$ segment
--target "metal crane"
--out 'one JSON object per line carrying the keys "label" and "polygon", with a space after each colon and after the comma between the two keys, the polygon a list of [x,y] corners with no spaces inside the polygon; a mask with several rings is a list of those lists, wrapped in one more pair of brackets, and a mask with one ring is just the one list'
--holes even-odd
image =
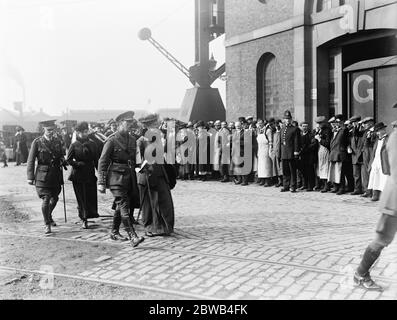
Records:
{"label": "metal crane", "polygon": [[222,64],[219,68],[215,70],[216,62],[212,55],[209,59],[209,42],[224,33],[224,0],[195,0],[195,64],[189,68],[186,67],[156,40],[152,38],[152,34],[150,28],[143,28],[138,33],[139,39],[148,41],[164,56],[187,77],[194,87],[187,90],[182,105],[180,116],[180,120],[187,121],[197,119],[207,121],[215,119],[225,120],[225,109],[218,89],[210,87],[216,79],[222,76],[225,71],[225,64]]}

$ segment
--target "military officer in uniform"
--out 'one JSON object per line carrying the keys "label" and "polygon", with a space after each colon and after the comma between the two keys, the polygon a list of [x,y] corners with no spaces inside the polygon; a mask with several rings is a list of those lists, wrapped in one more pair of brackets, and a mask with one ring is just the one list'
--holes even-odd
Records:
{"label": "military officer in uniform", "polygon": [[[47,120],[40,123],[44,130],[44,135],[35,139],[32,144],[28,158],[27,165],[27,180],[30,185],[35,185],[38,196],[42,199],[42,212],[45,224],[45,234],[51,234],[51,226],[57,226],[52,218],[52,213],[58,201],[58,197],[63,183],[63,176],[62,167],[66,167],[64,156],[63,142],[55,136],[55,120]],[[39,160],[35,171],[35,160]]]}
{"label": "military officer in uniform", "polygon": [[129,133],[134,123],[134,112],[130,111],[120,115],[115,119],[118,123],[118,128],[117,132],[108,137],[104,145],[98,165],[98,192],[105,193],[106,187],[110,189],[114,197],[114,207],[115,211],[111,235],[111,239],[116,240],[126,240],[118,231],[121,221],[124,227],[132,246],[135,247],[145,240],[143,237],[138,237],[133,225],[133,214],[134,208],[140,208],[140,201],[136,174],[135,170],[137,153],[137,146],[136,139]]}
{"label": "military officer in uniform", "polygon": [[284,125],[281,131],[281,155],[283,175],[283,187],[280,192],[292,191],[290,192],[296,192],[297,182],[297,159],[299,155],[300,145],[300,128],[292,125],[292,116],[289,110],[284,112]]}
{"label": "military officer in uniform", "polygon": [[[381,214],[376,229],[376,234],[373,241],[368,245],[362,257],[362,259],[354,275],[354,282],[360,286],[367,290],[382,291],[383,287],[373,281],[370,275],[370,270],[379,258],[383,249],[391,244],[397,232],[397,147],[397,131],[394,130],[389,137],[386,147],[388,156],[385,162],[385,170],[388,174],[385,186],[381,196],[379,210]],[[393,106],[396,108],[397,104]]]}

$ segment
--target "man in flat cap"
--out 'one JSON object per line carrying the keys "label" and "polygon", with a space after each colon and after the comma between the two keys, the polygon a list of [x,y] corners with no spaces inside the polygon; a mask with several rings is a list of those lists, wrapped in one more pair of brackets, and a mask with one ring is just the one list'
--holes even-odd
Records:
{"label": "man in flat cap", "polygon": [[[36,138],[33,142],[29,154],[27,165],[27,180],[30,185],[35,185],[38,196],[42,199],[42,210],[45,226],[45,234],[51,234],[51,226],[56,226],[52,217],[52,213],[58,201],[58,197],[64,182],[62,167],[66,166],[64,157],[65,153],[63,147],[63,142],[59,138],[55,136],[55,120],[47,120],[39,123],[44,130],[43,136]],[[37,158],[37,168],[35,168],[35,162]]]}
{"label": "man in flat cap", "polygon": [[349,119],[350,125],[349,123],[350,131],[349,130],[350,138],[350,146],[349,150],[351,153],[353,170],[354,184],[354,191],[350,194],[355,195],[360,195],[364,193],[362,180],[363,170],[365,170],[363,163],[363,159],[364,141],[365,143],[364,134],[364,130],[360,124],[361,118],[360,116],[354,116]]}
{"label": "man in flat cap", "polygon": [[115,119],[118,123],[118,128],[117,132],[108,138],[104,145],[98,165],[98,192],[105,193],[107,187],[109,188],[114,198],[113,209],[115,209],[112,228],[110,236],[111,240],[126,240],[119,232],[120,223],[122,223],[132,246],[135,247],[145,240],[143,237],[139,237],[136,232],[133,225],[134,222],[133,215],[134,208],[140,208],[139,194],[135,169],[137,156],[137,144],[136,140],[130,133],[131,128],[134,120],[134,113],[130,111],[120,115]]}
{"label": "man in flat cap", "polygon": [[289,110],[284,112],[283,121],[284,119],[284,125],[281,132],[281,154],[283,177],[283,187],[280,192],[292,191],[290,192],[296,192],[297,184],[297,160],[299,156],[300,146],[300,128],[292,125],[292,116]]}
{"label": "man in flat cap", "polygon": [[332,130],[330,124],[326,120],[325,116],[318,116],[315,120],[316,124],[316,128],[314,133],[314,137],[317,141],[318,145],[317,164],[317,181],[316,185],[315,190],[324,193],[329,191],[328,177],[329,165],[329,161],[330,143],[333,135]]}
{"label": "man in flat cap", "polygon": [[[343,124],[345,120],[343,114],[335,115],[335,120],[333,130],[333,137],[330,144],[330,165],[328,177],[329,182],[333,183],[334,187],[331,192],[341,195],[345,193],[349,189],[353,189],[354,180],[353,182],[352,172],[348,171],[348,166],[351,165],[351,160],[348,154],[347,149],[349,145],[349,133],[347,128]],[[346,188],[345,183],[346,185],[345,179],[347,179],[348,185]]]}
{"label": "man in flat cap", "polygon": [[372,190],[368,188],[370,169],[371,171],[371,160],[374,148],[375,143],[377,139],[376,133],[372,130],[371,130],[374,126],[375,122],[373,117],[367,117],[358,122],[362,125],[364,143],[363,141],[363,152],[362,150],[363,158],[363,162],[362,166],[363,168],[361,172],[362,173],[361,177],[363,190],[364,192],[360,197],[372,198]]}

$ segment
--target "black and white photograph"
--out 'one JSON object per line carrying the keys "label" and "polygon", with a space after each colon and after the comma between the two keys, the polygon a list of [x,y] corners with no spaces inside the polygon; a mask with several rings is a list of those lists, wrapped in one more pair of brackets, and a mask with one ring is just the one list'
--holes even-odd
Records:
{"label": "black and white photograph", "polygon": [[142,319],[162,319],[224,316],[241,320],[253,315],[252,301],[270,304],[274,300],[333,301],[397,300],[397,148],[397,0],[0,0],[0,300],[130,301]]}

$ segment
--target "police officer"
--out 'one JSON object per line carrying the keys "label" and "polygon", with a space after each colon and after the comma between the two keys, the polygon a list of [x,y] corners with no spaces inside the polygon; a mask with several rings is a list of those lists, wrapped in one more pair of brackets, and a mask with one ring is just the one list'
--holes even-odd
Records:
{"label": "police officer", "polygon": [[292,116],[289,110],[286,110],[283,117],[284,121],[284,125],[281,132],[281,155],[283,175],[283,187],[280,192],[292,191],[291,192],[296,192],[297,184],[297,159],[299,155],[300,147],[300,129],[297,127],[292,125]]}
{"label": "police officer", "polygon": [[126,240],[118,231],[121,221],[124,227],[132,246],[135,247],[145,240],[143,237],[138,237],[133,225],[133,214],[134,208],[140,208],[140,200],[135,169],[137,153],[137,148],[136,139],[129,133],[134,123],[134,112],[129,111],[120,115],[115,119],[118,123],[118,128],[117,132],[108,137],[104,145],[98,165],[98,172],[99,176],[98,183],[98,191],[105,194],[106,187],[110,189],[114,197],[114,207],[115,211],[110,239],[117,240]]}
{"label": "police officer", "polygon": [[[58,197],[63,183],[63,177],[62,166],[66,169],[65,155],[62,141],[55,134],[55,120],[48,120],[40,122],[44,130],[43,136],[36,138],[33,142],[30,151],[27,163],[27,180],[30,185],[35,185],[38,196],[42,199],[42,212],[45,224],[45,234],[51,234],[51,226],[57,226],[53,220],[52,213],[58,201]],[[35,171],[35,161],[37,157],[38,163]]]}

